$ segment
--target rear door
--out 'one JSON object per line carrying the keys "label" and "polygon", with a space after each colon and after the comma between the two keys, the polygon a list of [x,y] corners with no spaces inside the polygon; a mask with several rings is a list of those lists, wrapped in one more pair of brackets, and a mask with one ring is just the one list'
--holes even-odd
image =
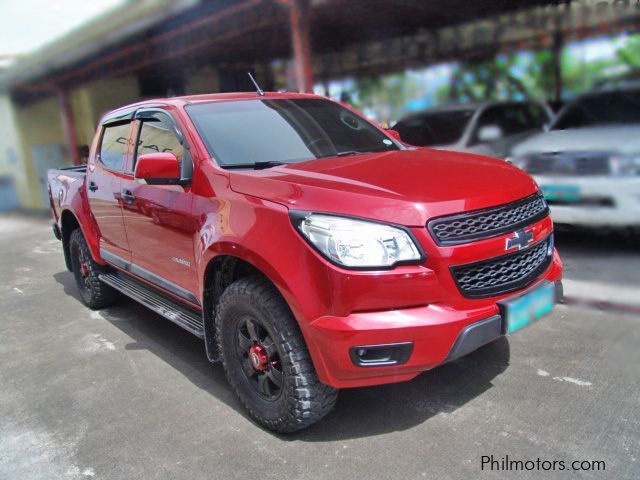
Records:
{"label": "rear door", "polygon": [[95,218],[100,234],[100,242],[101,256],[106,260],[118,266],[124,267],[126,262],[130,261],[130,251],[124,225],[122,212],[121,185],[122,179],[126,176],[124,170],[131,151],[130,133],[131,121],[127,120],[121,122],[108,124],[103,126],[99,142],[94,157],[90,159],[87,171],[87,194],[91,210]]}
{"label": "rear door", "polygon": [[191,216],[192,195],[190,186],[170,185],[150,185],[133,178],[137,157],[146,153],[163,152],[173,152],[180,162],[183,171],[190,171],[185,162],[192,166],[192,159],[176,123],[168,112],[157,109],[140,111],[136,113],[135,134],[136,139],[130,175],[121,183],[123,194],[128,200],[123,203],[124,222],[132,255],[131,272],[142,278],[163,288],[177,296],[197,305],[197,278],[194,257],[194,240],[197,229],[197,222]]}

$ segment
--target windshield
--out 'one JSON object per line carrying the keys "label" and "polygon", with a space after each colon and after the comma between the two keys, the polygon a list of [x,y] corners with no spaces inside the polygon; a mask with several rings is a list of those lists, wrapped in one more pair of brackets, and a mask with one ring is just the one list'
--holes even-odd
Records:
{"label": "windshield", "polygon": [[249,166],[261,163],[293,163],[345,154],[398,150],[398,146],[381,131],[362,118],[336,103],[327,99],[261,99],[205,103],[187,106],[187,110],[209,152],[221,166]]}
{"label": "windshield", "polygon": [[558,130],[580,128],[605,124],[631,124],[640,123],[640,90],[620,90],[586,95],[577,99],[560,112],[559,116],[551,129]]}
{"label": "windshield", "polygon": [[436,112],[417,115],[401,121],[395,125],[394,130],[398,131],[403,141],[415,146],[431,146],[451,144],[456,143],[462,136],[469,121],[473,114],[474,110],[457,110],[453,111]]}

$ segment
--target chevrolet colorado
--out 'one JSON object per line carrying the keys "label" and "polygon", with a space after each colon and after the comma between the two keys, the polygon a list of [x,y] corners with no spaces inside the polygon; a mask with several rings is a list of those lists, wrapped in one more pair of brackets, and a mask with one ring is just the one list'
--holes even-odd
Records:
{"label": "chevrolet colorado", "polygon": [[203,339],[208,359],[222,363],[230,384],[254,420],[273,431],[291,432],[312,424],[332,410],[338,389],[404,381],[470,352],[500,336],[515,331],[550,311],[561,293],[562,263],[554,247],[552,221],[544,198],[530,175],[505,162],[475,155],[410,147],[342,103],[313,95],[263,92],[193,96],[141,102],[110,112],[100,120],[87,165],[48,173],[54,233],[62,242],[65,259],[87,307],[97,309],[111,305],[120,291]]}

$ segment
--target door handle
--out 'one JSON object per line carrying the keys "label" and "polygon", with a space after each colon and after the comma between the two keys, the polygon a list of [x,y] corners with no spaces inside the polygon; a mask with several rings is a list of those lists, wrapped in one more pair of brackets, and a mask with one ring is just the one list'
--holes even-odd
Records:
{"label": "door handle", "polygon": [[93,192],[96,192],[94,191],[98,190],[98,186],[92,181],[90,181],[88,187],[89,190]]}
{"label": "door handle", "polygon": [[125,203],[129,204],[133,204],[135,199],[135,197],[133,193],[129,190],[128,189],[124,189],[121,193],[121,197]]}

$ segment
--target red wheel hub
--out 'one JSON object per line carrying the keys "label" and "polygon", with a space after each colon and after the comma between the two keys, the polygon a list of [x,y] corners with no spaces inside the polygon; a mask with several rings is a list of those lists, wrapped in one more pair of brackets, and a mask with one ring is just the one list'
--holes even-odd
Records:
{"label": "red wheel hub", "polygon": [[266,349],[262,345],[258,344],[253,344],[249,349],[249,358],[253,367],[256,371],[265,372],[268,368],[268,358]]}

